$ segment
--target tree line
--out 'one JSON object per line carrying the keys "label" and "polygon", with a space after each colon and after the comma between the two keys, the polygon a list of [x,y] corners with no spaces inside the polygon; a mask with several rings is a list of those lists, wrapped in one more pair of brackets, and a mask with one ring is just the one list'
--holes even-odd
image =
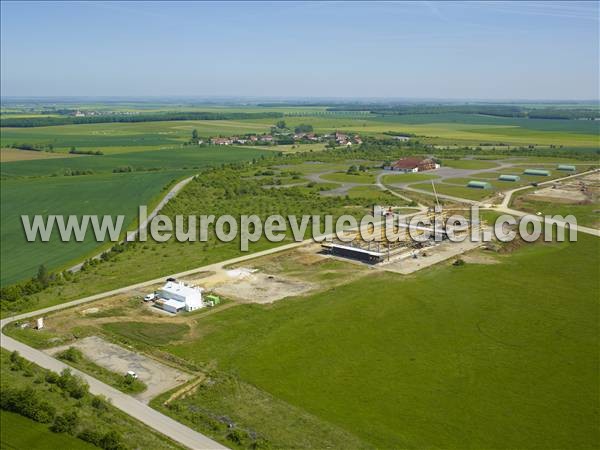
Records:
{"label": "tree line", "polygon": [[168,121],[205,120],[231,120],[260,119],[279,118],[283,117],[283,113],[275,112],[246,113],[242,112],[233,112],[229,113],[215,112],[167,112],[163,113],[124,114],[104,115],[99,115],[79,117],[72,116],[58,117],[38,117],[16,118],[0,118],[0,127],[17,127],[21,128],[78,124],[111,123],[126,123],[145,122]]}

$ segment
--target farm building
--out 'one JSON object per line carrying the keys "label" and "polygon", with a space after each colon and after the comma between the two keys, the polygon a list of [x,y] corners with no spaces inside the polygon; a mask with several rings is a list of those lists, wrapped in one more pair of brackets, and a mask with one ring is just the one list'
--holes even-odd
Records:
{"label": "farm building", "polygon": [[517,175],[503,174],[498,177],[498,180],[502,181],[506,181],[515,182],[520,180],[520,177]]}
{"label": "farm building", "polygon": [[467,187],[471,188],[486,189],[491,189],[492,187],[491,183],[480,181],[474,181],[474,180],[468,182]]}
{"label": "farm building", "polygon": [[571,165],[559,164],[557,167],[558,170],[565,171],[575,172],[576,171],[576,167],[573,165]]}
{"label": "farm building", "polygon": [[412,157],[407,157],[394,162],[390,165],[384,168],[387,170],[397,171],[406,173],[419,172],[436,169],[441,166],[431,159],[427,159]]}
{"label": "farm building", "polygon": [[525,175],[542,176],[548,176],[551,174],[550,171],[542,169],[527,169],[523,172]]}
{"label": "farm building", "polygon": [[159,299],[156,303],[168,312],[176,313],[183,309],[186,311],[193,311],[203,307],[202,298],[202,288],[189,286],[182,282],[172,281],[168,281],[157,293]]}

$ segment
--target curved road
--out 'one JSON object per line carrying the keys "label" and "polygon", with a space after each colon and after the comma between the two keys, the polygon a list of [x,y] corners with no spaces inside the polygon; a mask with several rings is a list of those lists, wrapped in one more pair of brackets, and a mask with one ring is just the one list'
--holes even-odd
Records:
{"label": "curved road", "polygon": [[[161,200],[157,205],[148,215],[146,220],[138,226],[136,230],[127,232],[125,241],[133,240],[137,234],[149,224],[150,222],[170,200],[174,197],[191,181],[192,181],[195,175],[194,175],[180,181],[174,186],[169,191]],[[83,265],[83,261],[67,269],[71,272],[76,272],[80,270]],[[105,251],[103,251],[92,257],[91,259],[99,259]]]}

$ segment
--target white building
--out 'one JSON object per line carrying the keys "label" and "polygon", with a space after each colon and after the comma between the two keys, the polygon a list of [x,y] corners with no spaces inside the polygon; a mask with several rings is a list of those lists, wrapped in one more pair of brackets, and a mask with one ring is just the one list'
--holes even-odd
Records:
{"label": "white building", "polygon": [[189,286],[181,282],[168,281],[162,289],[158,291],[158,297],[164,300],[162,304],[163,309],[169,312],[176,313],[182,309],[186,311],[193,311],[203,307],[202,296],[203,288]]}

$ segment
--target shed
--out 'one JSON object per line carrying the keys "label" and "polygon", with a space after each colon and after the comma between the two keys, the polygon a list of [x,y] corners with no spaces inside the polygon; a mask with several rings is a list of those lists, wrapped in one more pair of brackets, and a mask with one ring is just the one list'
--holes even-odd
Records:
{"label": "shed", "polygon": [[573,165],[571,165],[559,164],[557,167],[558,170],[565,171],[575,172],[576,171],[576,167]]}
{"label": "shed", "polygon": [[548,176],[551,174],[550,171],[542,169],[527,169],[523,172],[525,175],[542,176]]}
{"label": "shed", "polygon": [[477,181],[473,180],[468,182],[467,187],[471,188],[486,189],[490,189],[493,187],[492,186],[489,182]]}
{"label": "shed", "polygon": [[518,175],[504,174],[503,174],[498,177],[498,180],[502,181],[506,181],[515,182],[520,180],[520,178]]}

